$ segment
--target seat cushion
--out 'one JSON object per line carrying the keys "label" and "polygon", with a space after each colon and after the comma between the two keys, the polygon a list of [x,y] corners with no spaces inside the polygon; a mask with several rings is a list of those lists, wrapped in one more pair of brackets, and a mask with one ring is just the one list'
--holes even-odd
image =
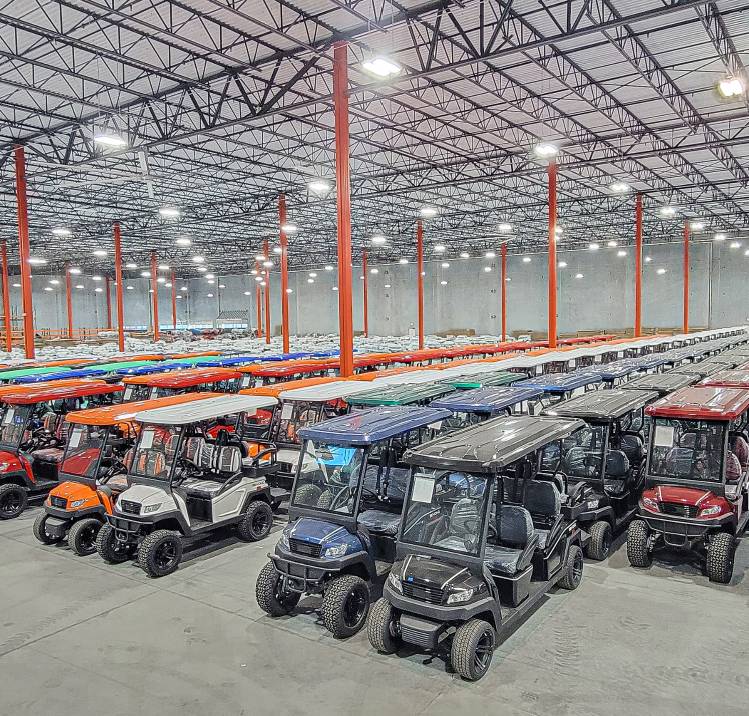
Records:
{"label": "seat cushion", "polygon": [[393,513],[379,510],[370,509],[359,514],[357,521],[359,525],[371,531],[385,534],[391,536],[396,536],[400,522],[400,514]]}
{"label": "seat cushion", "polygon": [[491,545],[486,544],[485,551],[484,561],[491,571],[497,572],[508,575],[514,575],[518,570],[518,562],[524,550],[508,547]]}
{"label": "seat cushion", "polygon": [[188,495],[211,498],[217,494],[223,488],[223,483],[219,481],[209,480],[194,478],[187,478],[181,485]]}
{"label": "seat cushion", "polygon": [[528,510],[520,506],[503,504],[499,507],[498,532],[498,539],[505,546],[512,548],[523,548],[527,545],[530,538],[533,533],[533,523]]}
{"label": "seat cushion", "polygon": [[33,454],[34,460],[40,462],[44,462],[52,464],[61,464],[65,450],[58,448],[45,448],[37,450]]}
{"label": "seat cushion", "polygon": [[545,549],[547,540],[549,536],[550,532],[549,530],[535,529],[535,533],[538,537],[538,547],[541,549]]}

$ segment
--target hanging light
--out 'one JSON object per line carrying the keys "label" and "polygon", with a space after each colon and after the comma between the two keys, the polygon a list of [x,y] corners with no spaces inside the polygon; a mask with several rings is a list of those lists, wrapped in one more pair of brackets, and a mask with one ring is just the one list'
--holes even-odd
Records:
{"label": "hanging light", "polygon": [[558,149],[555,144],[549,143],[540,143],[535,146],[534,151],[537,156],[545,158],[552,157],[558,154]]}
{"label": "hanging light", "polygon": [[368,59],[362,62],[362,68],[368,73],[380,78],[388,78],[396,75],[401,72],[401,68],[396,62],[385,56],[380,55]]}
{"label": "hanging light", "polygon": [[180,210],[175,207],[161,207],[158,211],[159,215],[164,218],[179,218],[181,214]]}
{"label": "hanging light", "polygon": [[68,237],[72,236],[72,231],[69,229],[61,227],[53,228],[51,232],[54,235],[60,237]]}

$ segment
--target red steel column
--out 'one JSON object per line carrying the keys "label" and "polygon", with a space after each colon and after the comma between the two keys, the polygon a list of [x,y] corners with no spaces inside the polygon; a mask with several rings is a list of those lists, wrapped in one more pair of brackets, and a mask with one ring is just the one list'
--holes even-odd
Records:
{"label": "red steel column", "polygon": [[[262,338],[263,332],[262,307],[262,290],[259,281],[255,281],[256,290],[255,297],[257,317],[257,336]],[[261,272],[259,262],[255,260],[255,269],[256,273],[253,277],[253,281],[256,277],[261,277]]]}
{"label": "red steel column", "polygon": [[353,375],[353,328],[352,303],[351,238],[350,192],[348,93],[347,62],[347,42],[338,40],[334,45],[333,80],[336,167],[338,275],[340,362],[339,374],[344,378]]}
{"label": "red steel column", "polygon": [[557,179],[557,164],[552,161],[548,165],[549,214],[548,219],[549,239],[548,262],[548,344],[549,348],[557,348],[557,272],[556,247]]}
{"label": "red steel column", "polygon": [[[290,350],[289,331],[288,276],[288,242],[286,232],[281,228],[280,233],[281,263],[281,296],[282,318],[282,332],[283,352],[287,354]],[[279,221],[280,227],[283,227],[287,222],[286,203],[285,195],[281,194],[279,197]]]}
{"label": "red steel column", "polygon": [[417,220],[417,293],[418,315],[418,345],[419,349],[424,349],[424,308],[423,245],[423,225],[421,220]]}
{"label": "red steel column", "polygon": [[173,269],[171,272],[171,289],[172,311],[172,316],[173,328],[176,332],[177,326],[177,312],[176,295],[177,297],[176,288],[176,279],[175,272]]}
{"label": "red steel column", "polygon": [[501,244],[501,285],[500,289],[501,297],[501,340],[504,340],[507,333],[506,314],[506,300],[507,256],[507,244]]}
{"label": "red steel column", "polygon": [[634,337],[642,337],[642,229],[643,213],[642,200],[642,195],[638,193],[636,196],[635,212],[636,210],[635,237],[635,314]]}
{"label": "red steel column", "polygon": [[4,320],[5,340],[5,350],[9,353],[12,349],[12,330],[11,311],[9,289],[9,277],[7,251],[7,244],[3,241],[0,245],[0,252],[2,263],[2,293]]}
{"label": "red steel column", "polygon": [[363,282],[363,332],[365,337],[368,337],[368,274],[367,253],[365,249],[363,255],[362,264],[364,277]]}
{"label": "red steel column", "polygon": [[[265,304],[265,334],[266,344],[271,344],[271,323],[270,300],[270,272],[268,268],[265,268],[265,286],[264,290]],[[265,261],[269,261],[269,244],[266,239],[264,242],[264,249]]]}
{"label": "red steel column", "polygon": [[110,279],[108,275],[105,278],[106,306],[107,306],[107,329],[110,330],[112,329],[111,290],[110,285]]}
{"label": "red steel column", "polygon": [[682,333],[689,333],[689,249],[690,251],[689,241],[690,235],[688,222],[685,220],[683,235],[683,320]]}
{"label": "red steel column", "polygon": [[124,315],[123,292],[122,258],[121,245],[121,235],[119,223],[114,223],[113,227],[114,235],[115,257],[116,302],[118,333],[118,346],[120,352],[124,352],[125,348],[124,331]]}
{"label": "red steel column", "polygon": [[25,159],[24,148],[16,145],[14,152],[18,217],[20,267],[22,290],[23,334],[24,350],[26,359],[35,358],[31,272],[29,263],[30,251],[26,188]]}
{"label": "red steel column", "polygon": [[73,320],[71,276],[68,263],[66,262],[64,267],[65,273],[66,298],[67,318],[68,336],[71,340],[73,337]]}
{"label": "red steel column", "polygon": [[159,325],[158,302],[157,260],[156,253],[152,251],[151,254],[151,279],[153,294],[153,325],[154,341],[158,341],[160,338]]}

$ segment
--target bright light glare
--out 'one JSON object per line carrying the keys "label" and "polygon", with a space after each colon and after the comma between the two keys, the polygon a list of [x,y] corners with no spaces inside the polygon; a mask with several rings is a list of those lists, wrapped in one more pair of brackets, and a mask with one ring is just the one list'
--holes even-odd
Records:
{"label": "bright light glare", "polygon": [[726,234],[724,233],[719,232],[714,235],[714,240],[717,241],[723,241],[727,239]]}
{"label": "bright light glare", "polygon": [[623,182],[614,182],[609,187],[612,192],[617,193],[625,193],[629,191],[630,187],[627,183]]}
{"label": "bright light glare", "polygon": [[540,157],[549,157],[554,156],[559,152],[558,148],[554,144],[548,143],[541,143],[536,146],[534,150],[536,155]]}
{"label": "bright light glare", "polygon": [[160,207],[158,214],[164,218],[179,218],[180,214],[180,210],[175,207]]}
{"label": "bright light glare", "polygon": [[334,270],[334,266],[332,265],[325,265],[324,270],[327,271],[332,271]]}
{"label": "bright light glare", "polygon": [[72,267],[67,271],[72,275],[80,275],[81,273],[81,269],[76,267]]}
{"label": "bright light glare", "polygon": [[485,258],[490,259],[492,259],[496,257],[496,253],[492,251],[487,251],[485,254]]}
{"label": "bright light glare", "polygon": [[401,258],[400,260],[399,258],[399,264],[404,265],[409,263],[409,260],[405,258]]}
{"label": "bright light glare", "polygon": [[497,228],[500,233],[507,233],[511,232],[513,227],[510,223],[500,223]]}
{"label": "bright light glare", "polygon": [[561,268],[566,268],[568,264],[564,261],[560,261],[559,263],[558,261],[558,267]]}
{"label": "bright light glare", "polygon": [[492,271],[492,267],[490,266],[485,266],[484,268],[484,272],[488,272],[487,273]]}
{"label": "bright light glare", "polygon": [[461,252],[460,254],[460,258],[464,259],[468,259],[470,256],[471,255],[467,252]]}
{"label": "bright light glare", "polygon": [[627,255],[627,251],[625,250],[620,250],[617,252],[617,256],[622,257],[623,257]]}
{"label": "bright light glare", "polygon": [[575,276],[576,279],[582,279],[584,276],[585,275],[581,273],[577,273]]}
{"label": "bright light glare", "polygon": [[362,64],[362,68],[367,72],[381,78],[388,78],[396,75],[401,72],[401,68],[398,64],[386,57],[382,56],[378,56],[365,60]]}
{"label": "bright light glare", "polygon": [[68,237],[72,235],[72,231],[66,228],[54,228],[51,233],[56,236],[61,237]]}
{"label": "bright light glare", "polygon": [[191,239],[186,237],[181,237],[176,239],[175,244],[179,246],[186,247],[190,246],[192,243]]}
{"label": "bright light glare", "polygon": [[437,209],[433,207],[422,207],[420,210],[420,215],[425,218],[431,218],[437,215]]}
{"label": "bright light glare", "polygon": [[43,258],[39,257],[31,257],[28,259],[28,263],[34,265],[43,265],[47,263],[47,260]]}
{"label": "bright light glare", "polygon": [[663,206],[665,207],[661,207],[660,211],[661,215],[668,217],[670,217],[674,216],[676,212],[675,208],[668,206]]}
{"label": "bright light glare", "polygon": [[107,147],[116,148],[126,147],[127,143],[126,139],[111,132],[102,131],[94,134],[93,140],[97,143]]}
{"label": "bright light glare", "polygon": [[374,235],[371,239],[371,243],[376,245],[380,245],[385,244],[387,240],[385,236],[381,235]]}
{"label": "bright light glare", "polygon": [[525,256],[527,257],[523,257],[523,260],[522,258],[523,263],[530,263],[532,259],[530,258],[532,257]]}
{"label": "bright light glare", "polygon": [[444,253],[446,250],[446,246],[441,244],[438,244],[434,246],[434,251],[437,253]]}
{"label": "bright light glare", "polygon": [[743,94],[745,90],[744,85],[740,78],[734,77],[727,77],[719,81],[718,88],[719,93],[725,98],[731,98]]}
{"label": "bright light glare", "polygon": [[700,231],[704,229],[705,227],[704,223],[700,221],[694,221],[690,223],[690,228],[694,231]]}
{"label": "bright light glare", "polygon": [[288,223],[281,226],[281,229],[285,234],[294,233],[298,231],[298,227],[294,224],[293,224]]}
{"label": "bright light glare", "polygon": [[600,248],[600,244],[595,242],[591,242],[593,243],[590,243],[588,248],[591,250],[597,250]]}
{"label": "bright light glare", "polygon": [[328,181],[322,180],[313,180],[308,183],[308,187],[311,191],[323,193],[328,191],[331,189],[331,185]]}
{"label": "bright light glare", "polygon": [[199,255],[196,255],[191,257],[191,259],[193,263],[202,263],[206,260],[203,256]]}
{"label": "bright light glare", "polygon": [[666,273],[668,271],[664,268],[658,268],[656,272],[658,275],[662,275]]}

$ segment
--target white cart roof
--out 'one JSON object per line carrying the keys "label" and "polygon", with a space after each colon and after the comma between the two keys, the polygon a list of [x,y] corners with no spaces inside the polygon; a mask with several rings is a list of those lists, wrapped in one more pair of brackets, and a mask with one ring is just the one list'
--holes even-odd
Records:
{"label": "white cart roof", "polygon": [[136,413],[135,418],[139,422],[169,425],[180,425],[212,419],[242,413],[253,413],[258,409],[270,407],[276,405],[277,401],[273,396],[240,395],[226,395],[168,407],[152,409]]}
{"label": "white cart roof", "polygon": [[371,390],[376,381],[352,381],[342,380],[283,391],[279,395],[279,400],[287,401],[326,402],[330,400],[343,399],[350,395]]}

